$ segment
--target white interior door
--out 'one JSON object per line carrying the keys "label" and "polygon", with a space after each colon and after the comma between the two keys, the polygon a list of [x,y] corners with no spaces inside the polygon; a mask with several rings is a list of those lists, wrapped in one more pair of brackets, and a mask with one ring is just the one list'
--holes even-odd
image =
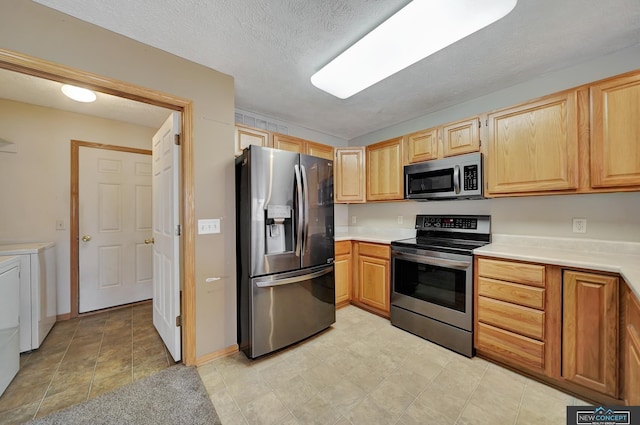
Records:
{"label": "white interior door", "polygon": [[180,313],[179,235],[179,148],[175,143],[175,135],[180,133],[180,114],[174,111],[153,138],[153,236],[154,240],[153,249],[153,323],[175,361],[179,361],[181,357],[181,329],[176,320]]}
{"label": "white interior door", "polygon": [[152,298],[152,280],[153,274],[151,245],[144,242],[152,236],[151,200],[152,196],[151,155],[80,146],[79,151],[79,285],[79,312],[82,313]]}

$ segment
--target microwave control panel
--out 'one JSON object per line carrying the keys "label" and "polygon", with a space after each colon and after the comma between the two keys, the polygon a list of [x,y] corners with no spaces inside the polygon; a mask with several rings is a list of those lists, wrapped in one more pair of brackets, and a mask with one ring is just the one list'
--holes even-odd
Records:
{"label": "microwave control panel", "polygon": [[465,191],[478,190],[478,165],[463,166],[463,187]]}

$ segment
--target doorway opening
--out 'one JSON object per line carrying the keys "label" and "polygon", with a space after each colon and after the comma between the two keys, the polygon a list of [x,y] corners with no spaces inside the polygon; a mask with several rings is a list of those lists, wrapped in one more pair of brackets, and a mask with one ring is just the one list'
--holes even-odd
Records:
{"label": "doorway opening", "polygon": [[[193,106],[190,100],[101,76],[14,52],[0,49],[0,68],[59,82],[85,87],[92,90],[177,111],[182,114],[181,161],[181,177],[179,203],[183,230],[179,258],[181,266],[181,278],[182,284],[180,318],[182,329],[182,341],[183,362],[188,365],[195,365],[195,286],[194,282],[195,262],[195,223],[193,203],[185,200],[192,200],[194,189],[192,124],[193,120]],[[69,317],[74,318],[79,316],[78,302],[73,302],[77,297],[78,268],[70,267],[71,292],[76,291],[71,297]],[[70,227],[70,258],[77,258],[77,243],[79,236],[77,229]],[[74,210],[73,204],[70,211]]]}

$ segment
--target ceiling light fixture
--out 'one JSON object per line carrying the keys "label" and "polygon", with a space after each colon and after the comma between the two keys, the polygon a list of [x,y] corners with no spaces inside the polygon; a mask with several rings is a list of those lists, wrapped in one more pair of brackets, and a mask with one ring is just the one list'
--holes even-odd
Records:
{"label": "ceiling light fixture", "polygon": [[504,17],[515,7],[517,0],[414,0],[350,47],[313,75],[310,80],[314,86],[339,98],[345,99],[409,66]]}
{"label": "ceiling light fixture", "polygon": [[61,87],[61,91],[68,97],[73,100],[80,102],[88,103],[96,101],[96,95],[93,91],[75,86],[66,84]]}

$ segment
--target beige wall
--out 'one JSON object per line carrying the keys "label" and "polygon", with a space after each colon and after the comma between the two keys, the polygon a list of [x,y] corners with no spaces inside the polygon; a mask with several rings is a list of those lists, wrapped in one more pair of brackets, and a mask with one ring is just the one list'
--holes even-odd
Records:
{"label": "beige wall", "polygon": [[[492,214],[493,233],[616,240],[640,242],[640,192],[633,193],[538,196],[471,201],[452,201],[385,203],[349,206],[349,224],[353,215],[357,216],[357,226],[400,227],[413,228],[416,214]],[[602,57],[596,58],[577,66],[546,74],[526,82],[438,112],[413,119],[349,141],[350,146],[366,145],[401,135],[464,118],[473,115],[516,104],[524,101],[640,68],[640,45]],[[587,218],[587,234],[572,233],[572,221],[574,217]],[[398,215],[404,215],[404,225],[398,225]]]}
{"label": "beige wall", "polygon": [[[156,129],[6,100],[0,99],[0,137],[15,144],[16,153],[0,153],[0,205],[0,244],[30,242],[55,241],[57,246],[58,314],[68,313],[70,309],[69,258],[70,178],[70,139],[145,149],[151,149],[151,139]],[[66,230],[56,231],[56,220],[64,220]]]}
{"label": "beige wall", "polygon": [[[26,0],[5,0],[0,17],[0,39],[4,48],[188,99],[194,101],[194,166],[195,188],[194,198],[195,218],[222,218],[221,234],[196,236],[195,294],[196,298],[196,358],[236,344],[235,286],[234,183],[233,163],[234,89],[232,77],[121,36]],[[221,276],[221,280],[209,284],[204,281],[208,276]]]}

